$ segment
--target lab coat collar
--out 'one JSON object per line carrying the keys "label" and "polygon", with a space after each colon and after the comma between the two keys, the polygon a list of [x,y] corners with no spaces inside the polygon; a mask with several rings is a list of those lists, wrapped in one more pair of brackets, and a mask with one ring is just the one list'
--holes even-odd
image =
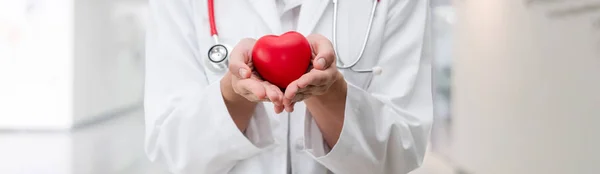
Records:
{"label": "lab coat collar", "polygon": [[278,13],[278,11],[275,0],[249,0],[249,1],[252,5],[256,13],[258,13],[261,18],[271,31],[273,33],[277,34],[281,33],[281,25],[280,16]]}
{"label": "lab coat collar", "polygon": [[307,36],[312,33],[312,32],[316,25],[320,20],[327,6],[330,4],[331,0],[304,0],[302,6],[299,16],[298,22],[298,26],[297,31],[306,36]]}

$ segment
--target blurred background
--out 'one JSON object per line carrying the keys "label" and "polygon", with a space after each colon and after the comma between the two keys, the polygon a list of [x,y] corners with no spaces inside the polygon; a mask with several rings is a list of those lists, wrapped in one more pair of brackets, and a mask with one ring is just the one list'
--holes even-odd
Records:
{"label": "blurred background", "polygon": [[142,103],[143,99],[144,45],[148,0],[0,0],[0,174],[103,174],[118,173],[129,174],[162,173],[161,169],[153,169],[145,157],[143,149],[144,137]]}
{"label": "blurred background", "polygon": [[[434,65],[435,118],[430,147],[424,165],[414,174],[511,173],[597,173],[599,138],[600,129],[592,123],[600,123],[600,78],[600,2],[596,0],[561,1],[519,0],[455,1],[446,0],[431,0],[432,42]],[[147,7],[147,0],[0,0],[0,174],[78,174],[82,173],[115,174],[159,174],[165,172],[148,161],[143,152],[144,134],[142,104],[143,96],[144,41]]]}

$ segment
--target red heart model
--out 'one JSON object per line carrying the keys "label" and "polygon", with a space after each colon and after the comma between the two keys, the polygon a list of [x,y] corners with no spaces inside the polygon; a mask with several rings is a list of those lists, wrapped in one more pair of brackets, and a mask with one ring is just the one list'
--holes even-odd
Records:
{"label": "red heart model", "polygon": [[252,51],[252,59],[254,68],[263,79],[281,88],[286,88],[290,83],[299,78],[305,73],[306,73],[310,63],[312,54],[311,48],[309,42],[302,34],[292,31],[290,31],[280,36],[268,35],[261,37],[255,44]]}

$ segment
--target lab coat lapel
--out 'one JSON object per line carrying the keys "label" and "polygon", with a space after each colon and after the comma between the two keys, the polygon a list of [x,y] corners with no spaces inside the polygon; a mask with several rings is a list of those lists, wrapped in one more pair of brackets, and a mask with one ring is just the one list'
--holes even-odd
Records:
{"label": "lab coat lapel", "polygon": [[256,13],[258,13],[261,18],[271,31],[272,33],[279,34],[281,31],[281,24],[280,19],[275,2],[275,0],[249,0],[249,1],[252,5]]}
{"label": "lab coat lapel", "polygon": [[305,0],[303,4],[299,15],[298,24],[298,32],[306,36],[312,33],[312,32],[316,25],[320,20],[324,12],[330,3],[331,5],[331,0]]}

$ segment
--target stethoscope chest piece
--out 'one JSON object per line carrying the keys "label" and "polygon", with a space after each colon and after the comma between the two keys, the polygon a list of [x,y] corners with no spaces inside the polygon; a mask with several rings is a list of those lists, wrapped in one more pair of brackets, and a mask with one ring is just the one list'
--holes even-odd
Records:
{"label": "stethoscope chest piece", "polygon": [[228,61],[230,54],[230,47],[227,46],[223,44],[214,44],[208,51],[208,58],[204,60],[208,60],[206,63],[209,68],[214,72],[225,72],[227,69],[228,65]]}
{"label": "stethoscope chest piece", "polygon": [[228,48],[224,45],[220,44],[215,44],[217,45],[213,45],[209,50],[208,55],[209,60],[214,63],[220,63],[224,61],[226,61],[229,56],[229,52]]}

